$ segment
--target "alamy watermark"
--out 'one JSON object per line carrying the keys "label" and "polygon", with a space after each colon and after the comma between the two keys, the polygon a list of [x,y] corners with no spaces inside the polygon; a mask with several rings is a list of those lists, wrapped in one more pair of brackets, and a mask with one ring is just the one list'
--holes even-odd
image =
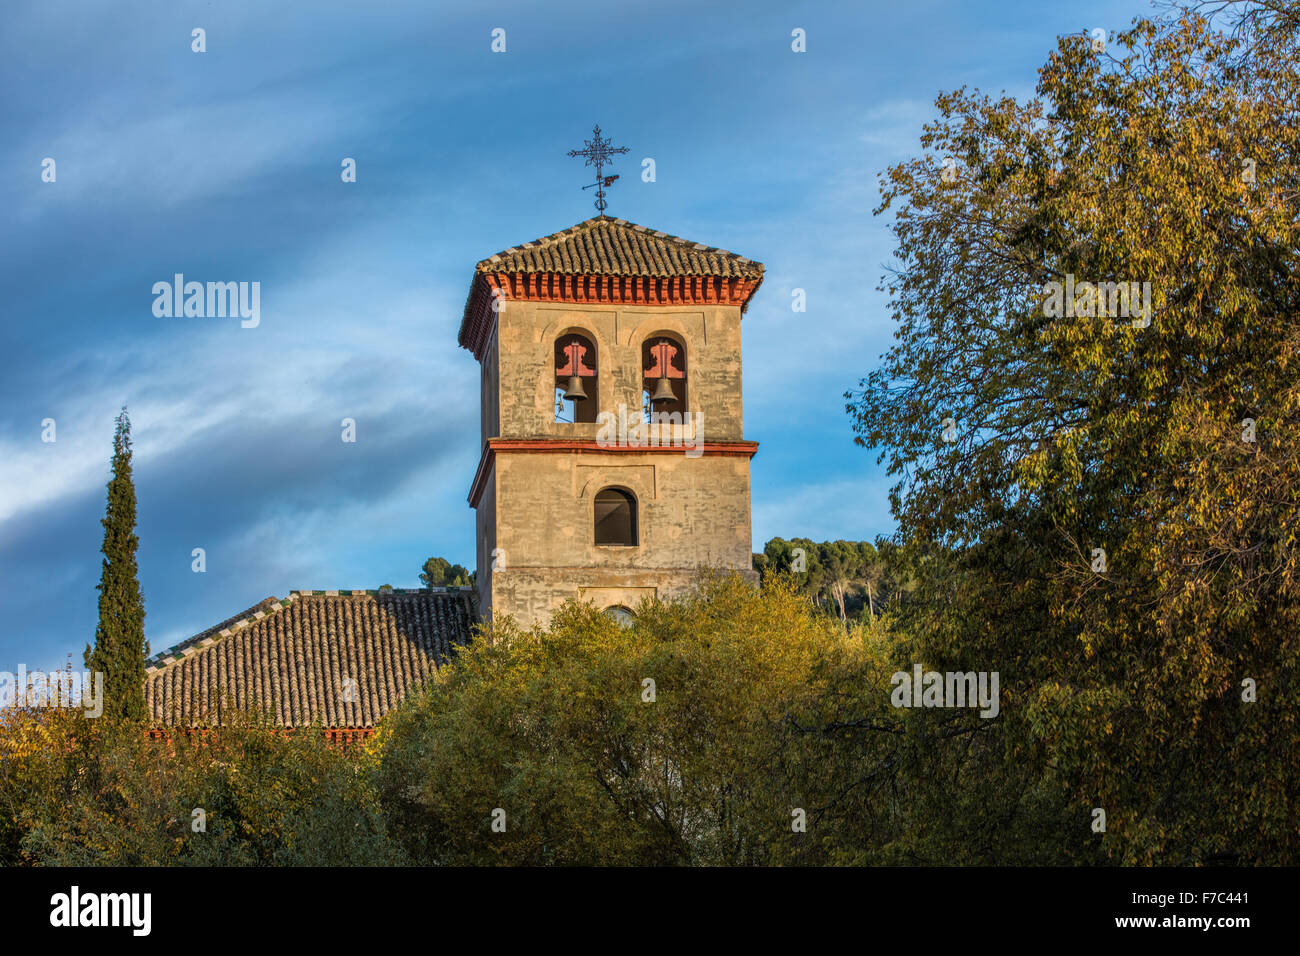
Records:
{"label": "alamy watermark", "polygon": [[1066,275],[1066,282],[1050,281],[1043,286],[1043,292],[1047,297],[1043,304],[1043,315],[1048,318],[1069,317],[1090,317],[1133,318],[1132,327],[1145,329],[1151,325],[1151,282],[1076,282],[1073,273]]}
{"label": "alamy watermark", "polygon": [[241,328],[256,328],[260,323],[260,281],[212,282],[185,281],[183,274],[177,272],[170,283],[164,280],[153,283],[152,292],[154,296],[153,313],[155,317],[189,317],[210,318],[241,317]]}
{"label": "alamy watermark", "polygon": [[0,708],[17,707],[45,707],[82,708],[87,718],[97,718],[103,714],[104,672],[87,672],[57,671],[50,673],[39,671],[29,671],[21,663],[16,674],[0,670]]}
{"label": "alamy watermark", "polygon": [[703,454],[704,440],[703,425],[704,415],[700,412],[650,412],[648,422],[642,413],[630,418],[627,405],[619,404],[617,413],[602,410],[597,416],[598,431],[596,437],[597,444],[602,447],[627,447],[631,448],[678,447],[683,449],[687,458],[698,458]]}
{"label": "alamy watermark", "polygon": [[129,927],[135,937],[148,936],[151,931],[151,892],[116,893],[102,892],[82,892],[78,885],[72,885],[68,893],[56,893],[50,897],[51,910],[49,921],[51,926],[58,928],[97,927]]}
{"label": "alamy watermark", "polygon": [[947,708],[980,707],[980,717],[995,718],[1000,711],[999,672],[925,672],[920,664],[915,664],[911,674],[902,671],[896,672],[890,677],[894,689],[891,694],[891,702],[894,707],[942,707]]}

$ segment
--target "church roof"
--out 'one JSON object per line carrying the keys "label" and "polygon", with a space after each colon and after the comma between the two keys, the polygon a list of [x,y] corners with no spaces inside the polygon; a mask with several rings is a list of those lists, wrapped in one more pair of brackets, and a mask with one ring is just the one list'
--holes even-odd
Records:
{"label": "church roof", "polygon": [[443,588],[418,590],[294,592],[285,601],[269,598],[224,623],[194,636],[146,662],[145,703],[154,725],[218,726],[233,709],[267,710],[277,725],[289,727],[318,723],[326,727],[371,727],[448,660],[454,646],[469,642],[476,613],[473,588]]}
{"label": "church roof", "polygon": [[738,305],[743,312],[764,278],[763,264],[720,248],[708,246],[619,219],[595,217],[543,238],[511,247],[477,263],[459,331],[459,343],[480,359],[493,322],[494,289],[506,293],[506,298],[661,305],[704,304]]}
{"label": "church roof", "polygon": [[545,272],[559,274],[665,278],[695,276],[753,279],[762,279],[762,264],[722,249],[708,246],[619,219],[596,217],[551,235],[504,250],[477,263],[476,272]]}

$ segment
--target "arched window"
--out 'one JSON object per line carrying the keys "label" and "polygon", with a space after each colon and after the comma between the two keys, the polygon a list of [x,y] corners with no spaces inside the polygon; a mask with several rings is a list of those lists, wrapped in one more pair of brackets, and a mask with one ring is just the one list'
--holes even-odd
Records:
{"label": "arched window", "polygon": [[597,355],[595,347],[587,337],[576,333],[566,333],[556,338],[554,359],[555,375],[555,421],[568,423],[577,422],[593,423],[597,421],[598,405]]}
{"label": "arched window", "polygon": [[650,414],[661,415],[678,415],[673,424],[684,423],[684,414],[687,408],[687,374],[686,351],[684,344],[674,337],[666,334],[658,334],[645,339],[642,352],[643,384],[643,402],[646,422],[651,421]]}
{"label": "arched window", "polygon": [[638,542],[637,529],[637,499],[627,491],[614,488],[606,488],[597,493],[594,500],[594,544],[599,545],[635,546]]}
{"label": "arched window", "polygon": [[622,627],[627,628],[632,627],[635,620],[635,615],[627,606],[615,605],[604,609],[603,613],[610,617]]}

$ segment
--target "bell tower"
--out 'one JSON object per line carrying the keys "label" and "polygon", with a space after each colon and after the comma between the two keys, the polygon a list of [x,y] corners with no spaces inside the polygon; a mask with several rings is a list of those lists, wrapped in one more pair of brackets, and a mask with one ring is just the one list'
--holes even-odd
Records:
{"label": "bell tower", "polygon": [[670,598],[693,589],[702,568],[728,569],[751,577],[750,463],[758,444],[743,437],[740,318],[762,281],[763,265],[728,252],[602,215],[547,237],[506,250],[477,263],[458,339],[481,363],[481,458],[468,498],[476,512],[479,607],[488,615],[511,615],[523,626],[545,621],[566,598],[586,600],[618,616],[634,610],[644,598]]}

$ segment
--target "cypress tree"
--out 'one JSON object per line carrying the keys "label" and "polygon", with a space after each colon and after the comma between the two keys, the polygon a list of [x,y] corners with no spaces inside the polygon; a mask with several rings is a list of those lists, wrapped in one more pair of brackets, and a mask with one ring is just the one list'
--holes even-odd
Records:
{"label": "cypress tree", "polygon": [[124,406],[116,420],[112,466],[113,474],[108,484],[106,517],[101,521],[104,528],[102,572],[99,585],[99,617],[93,650],[87,645],[85,661],[88,671],[104,673],[104,716],[112,719],[141,720],[146,716],[143,688],[148,647],[144,637],[144,608],[138,580],[136,521],[136,496],[132,478],[130,423]]}

